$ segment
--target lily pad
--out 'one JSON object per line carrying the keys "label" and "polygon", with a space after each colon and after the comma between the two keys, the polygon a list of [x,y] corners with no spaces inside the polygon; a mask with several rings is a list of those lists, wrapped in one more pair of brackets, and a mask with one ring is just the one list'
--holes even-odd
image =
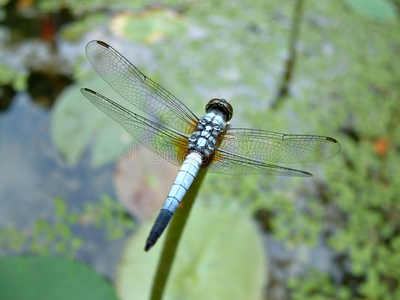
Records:
{"label": "lily pad", "polygon": [[122,13],[117,15],[113,20],[111,24],[111,29],[117,34],[126,39],[136,42],[144,42],[150,44],[157,42],[167,37],[176,37],[182,35],[186,29],[186,20],[179,14],[173,11],[161,9],[151,9],[136,13]]}
{"label": "lily pad", "polygon": [[[75,165],[82,157],[86,149],[92,141],[92,154],[91,159],[92,165],[96,167],[115,160],[127,149],[133,144],[133,138],[118,124],[100,111],[85,98],[80,92],[80,87],[88,87],[112,99],[117,102],[121,97],[114,92],[101,78],[95,76],[93,80],[89,82],[75,84],[68,88],[58,97],[52,117],[51,128],[51,132],[52,138],[57,148],[68,163]],[[129,103],[125,101],[123,105],[130,109]]]}
{"label": "lily pad", "polygon": [[[182,238],[163,299],[230,299],[261,299],[267,279],[266,261],[265,250],[262,243],[260,234],[251,218],[242,212],[237,204],[207,203],[199,200],[193,208]],[[121,299],[127,300],[136,299],[149,299],[153,279],[163,243],[163,238],[153,247],[149,253],[145,253],[143,248],[152,224],[148,224],[140,229],[128,242],[119,266],[116,287]]]}
{"label": "lily pad", "polygon": [[0,258],[0,299],[25,300],[35,300],[39,299],[44,300],[68,300],[72,299],[77,300],[97,300],[108,299],[106,300],[118,299],[113,289],[108,282],[88,266],[78,262],[62,258],[52,257],[14,256],[16,257],[4,257]]}

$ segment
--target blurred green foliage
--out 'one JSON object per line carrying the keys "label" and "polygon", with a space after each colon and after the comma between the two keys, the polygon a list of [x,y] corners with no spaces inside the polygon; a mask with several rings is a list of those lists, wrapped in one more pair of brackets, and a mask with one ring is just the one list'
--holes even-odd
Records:
{"label": "blurred green foliage", "polygon": [[352,292],[349,287],[344,285],[339,287],[335,287],[330,276],[319,271],[315,269],[310,269],[308,273],[302,276],[297,277],[289,279],[287,283],[288,288],[292,291],[292,299],[294,300],[313,299],[311,300],[334,299],[353,299]]}
{"label": "blurred green foliage", "polygon": [[[400,42],[397,32],[399,21],[377,23],[361,18],[355,18],[352,14],[340,12],[340,27],[333,24],[324,26],[326,35],[322,42],[329,50],[317,61],[310,55],[302,60],[303,65],[308,64],[307,71],[316,70],[314,75],[327,80],[314,89],[308,96],[316,101],[327,97],[333,104],[316,120],[315,125],[327,123],[342,130],[343,159],[335,161],[335,165],[326,170],[328,188],[324,208],[325,214],[320,232],[328,236],[327,242],[336,252],[338,257],[343,261],[340,265],[345,277],[340,285],[351,285],[353,294],[342,299],[353,299],[358,293],[361,298],[384,299],[397,299],[400,293],[399,278],[400,262],[398,245],[400,222],[400,182],[397,175],[400,170],[400,159],[397,142],[400,138],[399,116],[400,112],[400,86],[396,83],[399,79],[400,60],[398,53]],[[304,31],[304,42],[308,45],[318,45],[316,27],[306,27]],[[333,18],[341,8],[338,3],[324,9],[322,13]],[[300,65],[298,70],[300,77],[305,75]]]}
{"label": "blurred green foliage", "polygon": [[4,228],[0,229],[0,249],[15,252],[19,252],[27,249],[31,254],[52,255],[66,256],[72,259],[83,246],[85,240],[73,230],[73,227],[92,225],[99,229],[104,230],[105,236],[110,240],[116,240],[125,237],[127,233],[132,231],[134,224],[131,218],[127,216],[125,210],[121,204],[105,195],[101,200],[91,204],[86,203],[82,212],[78,213],[68,212],[65,200],[59,197],[54,198],[54,218],[51,220],[37,219],[33,225],[30,231],[23,231],[13,228]]}
{"label": "blurred green foliage", "polygon": [[126,212],[125,208],[113,199],[105,195],[100,201],[94,204],[85,203],[84,210],[84,219],[89,218],[96,228],[104,228],[106,231],[106,235],[109,240],[114,240],[122,238],[126,236],[126,234],[134,229],[134,224],[132,220]]}
{"label": "blurred green foliage", "polygon": [[64,26],[61,33],[64,39],[70,41],[77,41],[87,32],[88,28],[94,28],[103,25],[107,20],[106,16],[102,13],[94,13],[90,14],[78,22],[73,22]]}
{"label": "blurred green foliage", "polygon": [[0,86],[5,85],[11,85],[13,89],[17,91],[21,91],[26,90],[27,86],[28,73],[25,71],[20,71],[16,70],[4,65],[0,65]]}
{"label": "blurred green foliage", "polygon": [[385,20],[392,20],[396,18],[396,10],[394,5],[392,1],[384,0],[345,0],[345,3],[356,12],[360,14],[370,18],[374,20],[384,21]]}

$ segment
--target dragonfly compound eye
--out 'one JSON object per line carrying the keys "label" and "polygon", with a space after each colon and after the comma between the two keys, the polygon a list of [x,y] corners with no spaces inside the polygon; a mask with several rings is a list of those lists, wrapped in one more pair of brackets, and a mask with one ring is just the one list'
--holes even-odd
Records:
{"label": "dragonfly compound eye", "polygon": [[215,98],[211,100],[210,100],[206,106],[206,111],[207,113],[213,111],[218,111],[224,115],[225,119],[226,122],[230,120],[232,118],[233,114],[233,109],[231,105],[224,99],[221,99]]}

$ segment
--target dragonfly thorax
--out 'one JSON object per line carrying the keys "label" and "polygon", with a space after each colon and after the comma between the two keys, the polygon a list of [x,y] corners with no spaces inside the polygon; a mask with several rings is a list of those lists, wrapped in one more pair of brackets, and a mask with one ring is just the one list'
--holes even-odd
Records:
{"label": "dragonfly thorax", "polygon": [[221,131],[224,127],[224,122],[223,117],[217,114],[212,113],[208,113],[200,119],[200,120],[195,131],[193,131],[189,139],[188,143],[188,147],[189,151],[196,151],[200,153],[206,157],[210,156],[215,149],[215,146],[217,142],[216,138],[217,138]]}

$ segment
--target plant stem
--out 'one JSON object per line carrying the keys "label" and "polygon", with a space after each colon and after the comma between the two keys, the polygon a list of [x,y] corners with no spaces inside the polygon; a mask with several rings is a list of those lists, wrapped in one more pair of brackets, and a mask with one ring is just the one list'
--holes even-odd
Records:
{"label": "plant stem", "polygon": [[181,203],[184,207],[182,209],[178,209],[174,215],[168,227],[169,227],[163,247],[155,277],[153,283],[151,296],[150,300],[161,300],[172,265],[179,242],[185,225],[193,204],[206,173],[200,171],[184,197]]}
{"label": "plant stem", "polygon": [[300,32],[300,28],[302,20],[303,14],[303,5],[306,0],[296,0],[294,12],[291,25],[291,30],[289,44],[289,56],[286,62],[285,69],[283,73],[283,77],[278,91],[277,96],[272,105],[272,108],[276,109],[283,102],[284,98],[288,95],[289,91],[289,87],[292,79],[297,55],[296,45],[299,38]]}

